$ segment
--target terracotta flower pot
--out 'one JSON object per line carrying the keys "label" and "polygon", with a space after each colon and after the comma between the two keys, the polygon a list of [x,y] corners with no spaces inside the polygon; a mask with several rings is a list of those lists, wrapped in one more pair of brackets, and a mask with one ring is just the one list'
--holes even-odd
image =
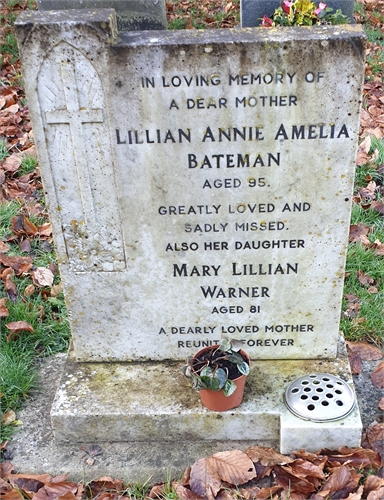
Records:
{"label": "terracotta flower pot", "polygon": [[[199,391],[202,404],[207,408],[214,411],[223,412],[238,407],[241,403],[243,399],[246,376],[242,375],[233,380],[237,387],[234,393],[230,396],[225,396],[222,390],[216,391],[205,389]],[[193,356],[193,360],[199,357],[203,352],[212,351],[219,348],[219,346],[212,346],[201,349]],[[244,351],[240,350],[239,352],[246,360],[249,364],[250,360],[249,356]]]}

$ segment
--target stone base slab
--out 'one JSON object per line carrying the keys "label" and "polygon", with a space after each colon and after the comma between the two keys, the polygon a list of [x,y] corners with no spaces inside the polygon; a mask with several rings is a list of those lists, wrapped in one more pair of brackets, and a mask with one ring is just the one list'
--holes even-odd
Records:
{"label": "stone base slab", "polygon": [[207,410],[201,405],[198,393],[191,388],[189,380],[181,373],[181,362],[105,363],[77,363],[74,359],[73,350],[69,353],[62,378],[51,411],[51,416],[54,434],[57,442],[106,442],[197,441],[236,441],[273,442],[280,443],[280,452],[287,453],[302,448],[313,452],[323,447],[360,446],[362,426],[358,406],[346,417],[335,422],[316,423],[295,417],[286,407],[283,398],[286,387],[296,378],[311,373],[328,373],[338,376],[353,386],[353,383],[343,341],[341,340],[338,357],[334,360],[281,360],[253,361],[247,381],[243,403],[236,409],[220,413]]}

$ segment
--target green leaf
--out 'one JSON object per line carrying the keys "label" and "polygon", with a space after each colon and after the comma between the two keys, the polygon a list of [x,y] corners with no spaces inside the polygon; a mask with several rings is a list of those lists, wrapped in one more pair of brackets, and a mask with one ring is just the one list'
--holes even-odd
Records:
{"label": "green leaf", "polygon": [[201,376],[208,376],[206,377],[212,376],[213,372],[212,368],[210,366],[206,366],[201,370],[200,375]]}
{"label": "green leaf", "polygon": [[248,375],[250,370],[249,366],[247,362],[243,361],[240,365],[237,365],[237,367],[240,372],[241,373],[246,376]]}
{"label": "green leaf", "polygon": [[219,383],[219,389],[223,388],[225,385],[227,381],[227,374],[225,370],[221,368],[218,368],[215,374],[215,377],[218,379]]}
{"label": "green leaf", "polygon": [[228,397],[232,395],[235,391],[237,387],[235,383],[233,381],[229,380],[228,379],[225,385],[222,390],[225,396]]}
{"label": "green leaf", "polygon": [[228,353],[227,356],[228,361],[229,361],[235,364],[239,365],[243,363],[243,358],[240,354],[235,352],[230,352],[232,353]]}
{"label": "green leaf", "polygon": [[224,351],[225,352],[231,350],[232,346],[231,340],[229,338],[223,337],[220,342],[220,350]]}
{"label": "green leaf", "polygon": [[203,383],[206,387],[208,389],[212,389],[210,390],[216,391],[220,390],[220,383],[218,379],[213,377],[205,376],[201,376],[200,378]]}

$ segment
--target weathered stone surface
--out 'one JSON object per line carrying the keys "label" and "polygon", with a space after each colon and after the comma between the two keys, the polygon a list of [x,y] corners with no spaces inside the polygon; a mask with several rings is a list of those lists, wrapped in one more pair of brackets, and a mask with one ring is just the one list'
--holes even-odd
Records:
{"label": "weathered stone surface", "polygon": [[112,8],[116,11],[118,27],[120,31],[141,30],[157,30],[166,28],[166,10],[164,0],[80,0],[80,2],[75,0],[37,0],[37,6],[40,11],[79,9],[99,9]]}
{"label": "weathered stone surface", "polygon": [[160,363],[77,363],[70,353],[51,411],[53,431],[58,442],[76,442],[81,441],[89,443],[108,441],[147,442],[155,441],[244,441],[257,443],[268,442],[279,446],[282,452],[289,453],[296,449],[304,448],[308,451],[314,451],[322,447],[359,446],[362,426],[357,406],[350,415],[337,421],[320,423],[305,421],[293,415],[284,404],[284,393],[289,384],[298,377],[311,373],[325,372],[336,375],[352,385],[352,379],[344,346],[341,342],[339,356],[333,361],[293,360],[253,361],[247,381],[243,403],[239,407],[223,413],[213,412],[201,406],[198,393],[192,389],[190,381],[181,372],[179,363],[164,362]]}
{"label": "weathered stone surface", "polygon": [[360,26],[348,26],[268,30],[260,29],[124,33],[117,41],[110,29],[111,11],[79,11],[32,13],[20,17],[17,26],[29,103],[71,321],[77,361],[112,361],[182,359],[202,345],[219,341],[221,333],[248,340],[245,347],[253,359],[332,358],[336,353],[359,116],[365,38]]}
{"label": "weathered stone surface", "polygon": [[[257,444],[279,448],[279,440],[269,441],[263,439],[256,441],[182,441],[120,442],[100,442],[101,454],[93,458],[84,450],[90,450],[91,446],[72,442],[65,443],[54,440],[50,418],[50,411],[56,390],[59,384],[64,361],[63,354],[40,360],[39,365],[40,378],[39,391],[29,398],[24,409],[16,415],[24,423],[7,447],[16,470],[38,475],[43,470],[53,476],[65,473],[70,473],[70,480],[80,481],[108,475],[132,482],[140,481],[144,482],[151,476],[151,483],[164,481],[165,475],[171,471],[174,478],[180,477],[186,466],[191,465],[197,460],[216,452],[237,449],[245,451],[247,447]],[[367,427],[380,413],[376,403],[381,399],[380,389],[374,388],[369,375],[380,361],[363,362],[363,373],[354,379],[362,420]],[[345,380],[350,380],[350,375],[340,369],[337,374]],[[324,369],[320,361],[315,363],[320,371]],[[296,436],[301,439],[301,428],[297,428]],[[344,430],[344,439],[349,440],[349,432]],[[312,429],[313,442],[317,441]],[[288,377],[282,382],[287,385]],[[305,422],[300,420],[301,425],[306,426]]]}
{"label": "weathered stone surface", "polygon": [[[253,27],[261,25],[262,18],[266,15],[269,17],[274,13],[275,9],[281,6],[282,0],[241,0],[241,27]],[[331,7],[335,11],[339,9],[353,22],[354,0],[332,0],[326,2],[328,7]],[[317,5],[319,2],[316,2]]]}

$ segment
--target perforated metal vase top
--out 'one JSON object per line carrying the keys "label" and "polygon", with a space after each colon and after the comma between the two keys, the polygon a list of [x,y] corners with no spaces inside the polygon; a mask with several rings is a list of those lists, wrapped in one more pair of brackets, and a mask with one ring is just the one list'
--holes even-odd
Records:
{"label": "perforated metal vase top", "polygon": [[341,379],[333,375],[325,373],[319,373],[317,374],[310,374],[299,378],[292,382],[287,388],[285,394],[285,402],[289,410],[298,417],[315,422],[322,422],[338,420],[346,416],[353,410],[355,403],[355,396],[353,391],[348,384]]}

